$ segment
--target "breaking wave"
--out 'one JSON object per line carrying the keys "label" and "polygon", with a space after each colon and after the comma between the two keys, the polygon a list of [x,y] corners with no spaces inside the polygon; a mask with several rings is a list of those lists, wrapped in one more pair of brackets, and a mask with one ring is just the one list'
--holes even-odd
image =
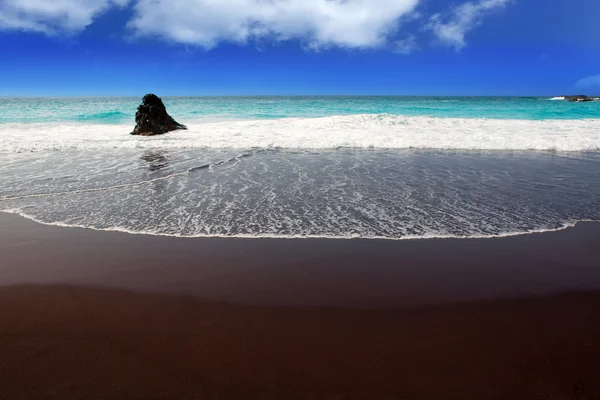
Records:
{"label": "breaking wave", "polygon": [[0,153],[133,148],[184,149],[188,148],[237,149],[263,148],[308,149],[366,148],[399,149],[413,148],[422,149],[491,150],[526,150],[580,152],[595,152],[600,150],[600,119],[564,120],[517,120],[419,117],[384,114],[360,114],[356,115],[313,118],[294,118],[263,120],[245,120],[212,122],[200,122],[188,124],[189,131],[179,131],[156,137],[138,137],[129,135],[132,125],[116,125],[49,123],[10,123],[0,125]]}

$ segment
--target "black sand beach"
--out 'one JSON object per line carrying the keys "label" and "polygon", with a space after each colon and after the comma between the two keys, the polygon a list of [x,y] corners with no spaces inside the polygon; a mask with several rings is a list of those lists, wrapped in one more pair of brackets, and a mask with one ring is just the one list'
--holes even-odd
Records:
{"label": "black sand beach", "polygon": [[181,398],[244,399],[600,399],[600,224],[584,223],[563,231],[495,239],[445,239],[394,241],[202,239],[178,239],[45,226],[14,215],[0,214],[0,398],[119,399]]}

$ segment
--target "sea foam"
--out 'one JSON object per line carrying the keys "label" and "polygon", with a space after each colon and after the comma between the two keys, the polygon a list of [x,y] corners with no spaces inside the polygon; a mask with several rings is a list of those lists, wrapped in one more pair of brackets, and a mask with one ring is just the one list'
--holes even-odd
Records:
{"label": "sea foam", "polygon": [[0,212],[18,215],[24,218],[40,224],[64,228],[85,229],[97,231],[114,232],[124,233],[134,235],[152,236],[173,237],[186,239],[208,238],[212,238],[216,239],[220,238],[227,239],[233,238],[240,239],[279,239],[283,240],[306,239],[347,240],[387,240],[391,241],[433,239],[494,239],[554,232],[557,232],[575,227],[578,223],[589,223],[598,221],[585,220],[570,222],[566,222],[561,226],[554,228],[542,228],[523,231],[508,232],[493,234],[481,234],[463,235],[441,234],[433,232],[421,235],[408,235],[399,237],[379,236],[374,235],[370,236],[350,235],[321,235],[299,234],[292,235],[270,234],[237,234],[233,235],[221,234],[198,234],[190,235],[172,234],[149,230],[148,231],[131,229],[117,226],[101,228],[93,226],[80,224],[72,224],[60,222],[49,222],[39,219],[20,210],[0,210]]}
{"label": "sea foam", "polygon": [[564,120],[516,120],[441,118],[389,115],[391,114],[361,114],[357,115],[311,118],[293,118],[262,120],[237,120],[188,123],[189,131],[179,131],[156,137],[138,137],[129,135],[130,125],[71,124],[59,123],[10,123],[0,125],[0,153],[133,148],[151,149],[156,148],[168,149],[207,148],[239,149],[262,148],[307,149],[365,148],[398,149],[414,148],[423,149],[574,151],[600,151],[600,119]]}

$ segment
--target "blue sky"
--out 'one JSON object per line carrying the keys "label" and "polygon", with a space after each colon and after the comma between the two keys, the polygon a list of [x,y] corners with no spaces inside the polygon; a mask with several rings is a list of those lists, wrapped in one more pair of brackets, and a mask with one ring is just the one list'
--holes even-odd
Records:
{"label": "blue sky", "polygon": [[600,94],[600,0],[200,0],[0,0],[0,96],[142,95],[148,91],[164,95],[308,95],[312,94],[403,95],[549,95],[573,93]]}

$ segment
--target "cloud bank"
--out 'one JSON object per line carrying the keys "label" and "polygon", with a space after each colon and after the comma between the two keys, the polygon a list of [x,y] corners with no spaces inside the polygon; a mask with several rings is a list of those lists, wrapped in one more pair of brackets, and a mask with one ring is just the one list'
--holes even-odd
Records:
{"label": "cloud bank", "polygon": [[427,28],[431,30],[438,39],[443,43],[459,50],[466,46],[465,36],[469,32],[483,23],[483,19],[492,12],[505,7],[511,0],[481,0],[478,2],[467,2],[457,7],[451,12],[449,16],[443,16],[440,14],[435,14],[431,17]]}
{"label": "cloud bank", "polygon": [[159,37],[168,41],[210,49],[222,43],[244,44],[252,42],[299,40],[308,48],[321,49],[332,47],[365,49],[386,46],[391,50],[401,54],[408,54],[419,49],[416,33],[399,32],[403,22],[416,18],[428,20],[425,31],[430,31],[442,42],[459,50],[466,46],[465,35],[481,24],[484,18],[493,11],[502,8],[512,0],[489,0],[467,1],[446,13],[426,17],[416,10],[422,0],[0,0],[0,30],[15,30],[40,32],[49,35],[78,33],[92,23],[97,17],[111,8],[132,5],[133,14],[127,26],[134,35]]}
{"label": "cloud bank", "polygon": [[34,31],[48,34],[65,33],[77,33],[92,23],[95,17],[115,6],[124,6],[131,0],[0,0],[0,30],[11,30]]}

